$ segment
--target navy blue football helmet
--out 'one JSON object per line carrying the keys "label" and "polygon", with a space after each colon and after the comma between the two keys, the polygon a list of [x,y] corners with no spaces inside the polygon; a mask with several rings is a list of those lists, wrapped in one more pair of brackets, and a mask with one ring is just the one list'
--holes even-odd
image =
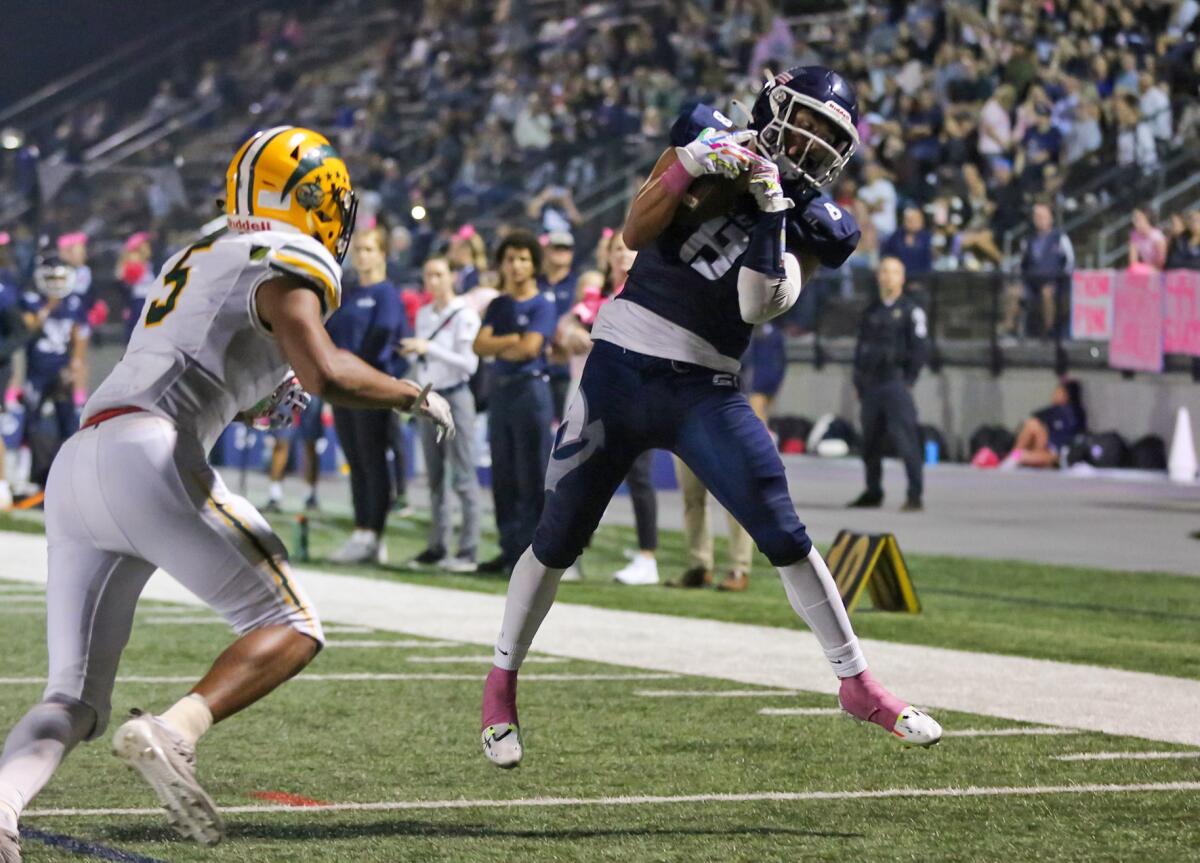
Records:
{"label": "navy blue football helmet", "polygon": [[853,89],[840,75],[822,66],[804,66],[790,69],[767,82],[757,97],[751,111],[751,126],[758,134],[759,149],[779,166],[782,178],[802,181],[815,188],[827,186],[835,180],[846,165],[859,144],[857,99]]}

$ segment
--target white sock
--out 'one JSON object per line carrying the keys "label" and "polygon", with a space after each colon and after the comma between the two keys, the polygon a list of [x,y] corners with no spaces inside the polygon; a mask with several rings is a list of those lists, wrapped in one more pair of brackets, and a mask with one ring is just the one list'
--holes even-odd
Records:
{"label": "white sock", "polygon": [[201,695],[192,693],[180,700],[159,717],[174,729],[193,746],[213,725],[213,716],[207,703]]}
{"label": "white sock", "polygon": [[502,669],[513,670],[519,669],[541,624],[553,603],[562,574],[565,570],[546,567],[535,556],[529,547],[516,562],[510,579],[501,630],[494,649],[494,664]]}
{"label": "white sock", "polygon": [[281,482],[275,481],[270,482],[269,495],[269,499],[272,501],[278,501],[282,499],[283,495],[283,487]]}
{"label": "white sock", "polygon": [[807,624],[817,638],[836,675],[840,678],[852,677],[867,669],[867,664],[853,630],[833,577],[818,551],[814,547],[806,560],[779,569],[788,598],[794,610]]}

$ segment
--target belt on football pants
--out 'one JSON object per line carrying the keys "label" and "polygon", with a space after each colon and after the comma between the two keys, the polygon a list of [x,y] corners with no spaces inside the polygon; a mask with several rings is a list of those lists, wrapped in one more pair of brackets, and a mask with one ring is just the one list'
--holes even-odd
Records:
{"label": "belt on football pants", "polygon": [[114,408],[105,409],[90,417],[81,426],[81,430],[97,426],[106,421],[121,416],[139,412],[144,412],[144,408],[129,406],[123,406]]}

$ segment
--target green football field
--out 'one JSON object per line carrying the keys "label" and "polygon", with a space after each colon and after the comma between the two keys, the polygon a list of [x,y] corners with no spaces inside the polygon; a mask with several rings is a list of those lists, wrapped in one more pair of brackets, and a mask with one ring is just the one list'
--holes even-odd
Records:
{"label": "green football field", "polygon": [[[949,735],[932,750],[906,750],[879,729],[839,716],[829,695],[787,693],[704,677],[650,672],[534,653],[521,675],[526,761],[516,772],[497,771],[478,750],[479,694],[490,651],[477,645],[433,641],[333,620],[329,647],[300,678],[204,738],[199,774],[227,814],[229,838],[213,850],[190,845],[166,829],[150,792],[109,755],[104,740],[79,747],[35,804],[24,824],[26,860],[226,861],[923,860],[1195,860],[1200,846],[1200,751],[1179,745],[938,710]],[[1047,658],[1200,679],[1197,584],[1189,579],[914,556],[908,559],[925,609],[920,616],[856,613],[859,633],[876,639]],[[144,602],[114,697],[114,725],[131,706],[160,710],[182,694],[232,636],[214,616],[196,607]],[[620,565],[630,532],[604,528],[586,558],[588,581],[562,587],[561,599],[574,603],[798,628],[773,574],[762,564],[747,595],[621,588],[603,578]],[[6,730],[38,696],[45,665],[44,614],[39,587],[0,580],[0,725]],[[358,575],[499,593],[501,579],[410,573],[398,567],[345,569]],[[313,524],[311,568],[337,572],[319,560],[341,538],[343,525],[332,520]],[[401,560],[422,548],[419,521],[393,531],[391,559]],[[679,536],[664,532],[662,572],[673,575],[683,562]],[[35,517],[0,519],[0,529],[38,529]],[[290,520],[276,522],[290,542]]]}

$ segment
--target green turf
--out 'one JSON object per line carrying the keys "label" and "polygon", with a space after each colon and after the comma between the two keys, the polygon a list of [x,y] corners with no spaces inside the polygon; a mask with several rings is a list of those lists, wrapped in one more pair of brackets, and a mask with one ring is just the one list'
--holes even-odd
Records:
{"label": "green turf", "polygon": [[[331,802],[347,802],[831,791],[901,788],[1017,787],[1195,781],[1197,761],[1056,762],[1049,756],[1068,752],[1175,749],[1172,745],[1089,733],[1040,737],[954,738],[931,750],[906,750],[878,729],[836,716],[796,717],[760,716],[760,706],[832,706],[832,698],[815,695],[759,699],[649,698],[636,695],[638,689],[716,690],[745,687],[699,678],[635,681],[537,681],[539,672],[632,672],[579,661],[527,666],[521,693],[528,759],[517,772],[495,771],[477,751],[479,683],[487,663],[418,664],[411,657],[480,655],[480,648],[356,649],[335,644],[344,639],[411,640],[380,632],[337,636],[309,670],[313,673],[368,672],[465,673],[468,681],[326,682],[297,680],[204,738],[200,775],[222,806],[253,804],[255,791],[282,791]],[[243,814],[229,816],[229,839],[216,849],[202,849],[173,838],[156,815],[28,818],[27,825],[167,861],[530,861],[1059,860],[1194,861],[1196,793],[1159,792],[1026,797],[671,803],[624,806]],[[154,625],[171,605],[143,603],[120,674],[197,676],[231,637],[221,624]],[[151,807],[151,794],[108,755],[103,742],[79,747],[35,804],[35,808]],[[0,633],[0,677],[37,677],[45,672],[44,615],[33,599],[9,600]],[[159,710],[186,690],[186,685],[117,684],[114,718],[135,705]],[[0,728],[7,728],[40,693],[40,684],[0,685]],[[939,716],[949,729],[1013,727],[1015,722],[946,712]],[[28,840],[26,863],[83,859]],[[189,607],[181,617],[206,615]]]}
{"label": "green turf", "polygon": [[[924,610],[920,615],[873,612],[867,599],[852,619],[860,636],[907,643],[1092,664],[1200,679],[1200,580],[1166,574],[1118,572],[1020,562],[983,560],[910,554],[906,557]],[[757,554],[750,590],[744,594],[624,587],[611,582],[611,574],[626,563],[622,551],[636,546],[633,529],[604,525],[583,557],[586,581],[560,587],[560,601],[614,608],[783,627],[803,628],[787,603],[780,581],[764,558]],[[507,582],[499,577],[413,572],[402,565],[425,547],[426,519],[417,517],[394,521],[388,533],[389,565],[381,567],[344,567],[346,572],[418,583],[503,594]],[[320,516],[310,520],[311,566],[340,571],[323,559],[344,540],[352,524],[342,517]],[[662,529],[660,533],[659,566],[663,578],[675,576],[687,566],[682,534]],[[0,515],[0,529],[41,530],[38,514]],[[289,547],[295,547],[295,517],[275,515],[268,517]],[[486,556],[496,552],[489,535],[482,552]],[[724,554],[724,538],[717,537],[718,561]]]}

